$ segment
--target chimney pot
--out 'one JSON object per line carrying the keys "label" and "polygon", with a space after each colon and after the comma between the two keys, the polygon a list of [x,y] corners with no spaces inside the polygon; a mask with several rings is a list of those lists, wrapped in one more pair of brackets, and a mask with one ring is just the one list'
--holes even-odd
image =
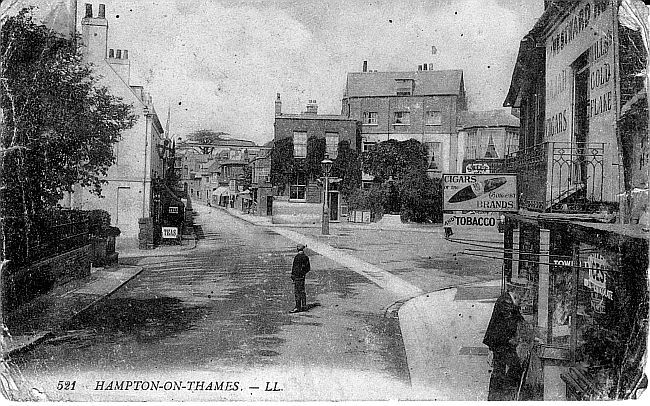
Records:
{"label": "chimney pot", "polygon": [[109,49],[109,53],[108,57],[110,58],[114,58],[115,57],[114,53],[114,49]]}
{"label": "chimney pot", "polygon": [[99,7],[98,18],[105,18],[105,4],[99,4]]}
{"label": "chimney pot", "polygon": [[85,18],[91,18],[93,17],[92,4],[85,3]]}
{"label": "chimney pot", "polygon": [[116,59],[122,59],[122,51],[119,49],[117,49],[116,52]]}
{"label": "chimney pot", "polygon": [[418,65],[418,71],[422,71],[422,65]]}
{"label": "chimney pot", "polygon": [[277,93],[275,104],[275,114],[276,116],[280,116],[282,113],[282,103],[280,97],[280,93]]}
{"label": "chimney pot", "polygon": [[363,61],[363,72],[367,72],[367,68],[368,66],[367,61]]}
{"label": "chimney pot", "polygon": [[433,63],[429,63],[429,70],[433,70]]}
{"label": "chimney pot", "polygon": [[423,69],[424,71],[428,70],[428,66],[425,62],[425,64],[423,64]]}
{"label": "chimney pot", "polygon": [[126,59],[124,60],[128,59],[128,50],[124,50],[123,53],[123,59]]}

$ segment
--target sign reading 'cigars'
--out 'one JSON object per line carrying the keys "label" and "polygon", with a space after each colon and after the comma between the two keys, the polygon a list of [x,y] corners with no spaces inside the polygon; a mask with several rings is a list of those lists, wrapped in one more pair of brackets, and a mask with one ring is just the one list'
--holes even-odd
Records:
{"label": "sign reading 'cigars'", "polygon": [[516,175],[512,174],[443,174],[443,211],[480,211],[503,212],[518,212],[517,196]]}

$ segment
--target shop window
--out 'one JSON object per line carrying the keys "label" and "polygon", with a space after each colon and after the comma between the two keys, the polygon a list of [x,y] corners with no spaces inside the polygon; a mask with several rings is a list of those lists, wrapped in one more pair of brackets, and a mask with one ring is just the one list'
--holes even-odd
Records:
{"label": "shop window", "polygon": [[294,151],[294,158],[306,158],[307,154],[307,132],[294,131],[293,135]]}
{"label": "shop window", "polygon": [[292,182],[290,186],[290,199],[295,200],[306,200],[306,177],[304,173],[300,172],[292,176]]}

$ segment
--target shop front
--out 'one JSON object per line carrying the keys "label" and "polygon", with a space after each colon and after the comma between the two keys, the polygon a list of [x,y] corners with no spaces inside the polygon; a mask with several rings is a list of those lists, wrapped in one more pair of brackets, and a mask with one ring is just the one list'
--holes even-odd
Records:
{"label": "shop front", "polygon": [[550,219],[542,214],[524,215],[509,215],[507,231],[513,244],[507,250],[513,253],[511,267],[511,275],[505,275],[510,285],[521,289],[523,293],[522,310],[526,323],[521,339],[531,351],[525,389],[531,398],[539,400],[575,400],[629,398],[643,375],[647,335],[648,299],[648,233],[629,225],[594,223]]}

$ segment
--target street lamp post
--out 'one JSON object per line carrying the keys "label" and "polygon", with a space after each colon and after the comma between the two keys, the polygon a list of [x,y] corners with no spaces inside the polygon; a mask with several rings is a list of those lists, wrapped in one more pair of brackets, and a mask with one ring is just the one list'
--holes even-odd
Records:
{"label": "street lamp post", "polygon": [[329,219],[330,219],[328,195],[329,179],[330,172],[332,167],[332,162],[326,155],[325,160],[321,161],[321,165],[324,175],[324,199],[323,206],[322,229],[322,235],[329,235]]}

